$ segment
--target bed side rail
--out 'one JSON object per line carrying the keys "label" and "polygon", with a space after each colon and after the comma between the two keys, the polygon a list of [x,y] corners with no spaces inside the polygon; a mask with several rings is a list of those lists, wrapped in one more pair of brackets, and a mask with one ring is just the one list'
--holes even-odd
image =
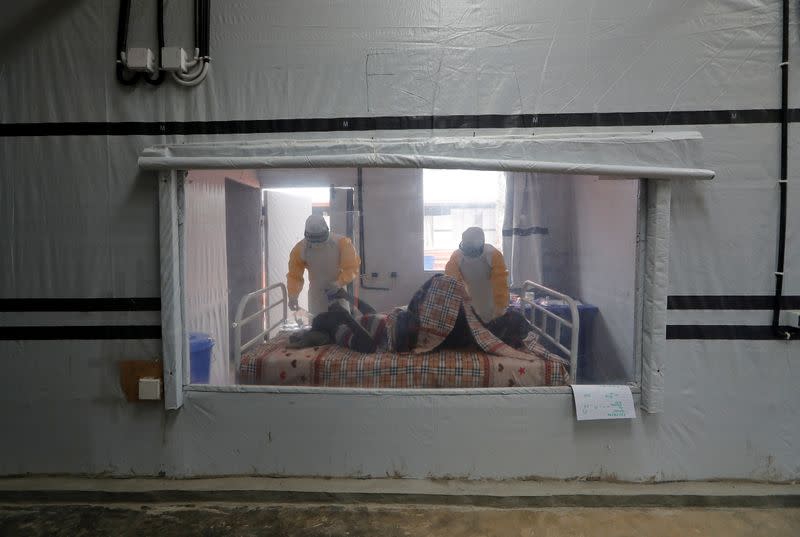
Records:
{"label": "bed side rail", "polygon": [[[239,303],[233,324],[234,332],[236,370],[238,371],[242,353],[251,347],[267,339],[272,331],[286,322],[288,315],[288,297],[285,283],[278,283],[246,294]],[[261,329],[258,335],[246,342],[242,343],[242,327],[247,324],[261,320]],[[264,307],[244,318],[244,312],[248,304],[253,300],[261,296],[265,297],[263,301]],[[275,323],[271,323],[271,311],[278,306],[282,306],[282,317]],[[274,302],[270,302],[270,293],[276,290],[280,290],[280,299]]]}
{"label": "bed side rail", "polygon": [[[569,296],[531,281],[525,281],[522,286],[520,299],[522,304],[531,306],[529,320],[538,333],[568,357],[570,364],[570,376],[574,384],[576,379],[578,362],[578,349],[580,321],[577,301]],[[543,296],[563,300],[569,308],[570,314],[570,319],[559,316],[534,300],[528,300],[527,295],[532,290],[535,297]],[[570,344],[568,348],[560,342],[563,328],[570,329]],[[552,334],[548,329],[548,325],[553,327]],[[542,314],[536,315],[537,311]]]}

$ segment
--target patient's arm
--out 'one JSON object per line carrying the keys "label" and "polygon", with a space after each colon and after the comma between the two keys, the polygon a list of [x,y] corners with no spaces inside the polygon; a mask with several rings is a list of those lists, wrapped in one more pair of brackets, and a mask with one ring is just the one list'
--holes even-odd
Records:
{"label": "patient's arm", "polygon": [[332,297],[332,301],[343,299],[348,301],[352,305],[356,307],[361,314],[373,314],[377,312],[372,306],[362,299],[356,299],[342,287]]}
{"label": "patient's arm", "polygon": [[500,340],[515,349],[522,348],[524,340],[533,329],[531,325],[522,313],[512,309],[508,309],[504,314],[494,319],[486,325],[487,329]]}
{"label": "patient's arm", "polygon": [[334,342],[337,330],[341,326],[345,326],[351,331],[352,335],[348,346],[354,350],[364,353],[374,353],[377,348],[377,344],[370,334],[355,320],[349,312],[345,311],[335,303],[330,311],[317,314],[312,321],[312,330],[326,332]]}

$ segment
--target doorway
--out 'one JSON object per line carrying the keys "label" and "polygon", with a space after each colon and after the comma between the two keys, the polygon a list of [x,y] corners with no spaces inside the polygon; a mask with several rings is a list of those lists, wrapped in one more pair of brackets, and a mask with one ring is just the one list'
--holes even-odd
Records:
{"label": "doorway", "polygon": [[[304,238],[305,222],[309,215],[315,214],[323,217],[332,233],[348,237],[355,242],[355,230],[353,213],[354,203],[354,189],[350,187],[304,187],[270,188],[263,189],[263,211],[264,216],[263,241],[265,287],[280,283],[285,283],[290,253],[296,244]],[[302,321],[307,319],[308,303],[308,286],[306,283],[298,298],[298,304],[301,311],[296,317]]]}

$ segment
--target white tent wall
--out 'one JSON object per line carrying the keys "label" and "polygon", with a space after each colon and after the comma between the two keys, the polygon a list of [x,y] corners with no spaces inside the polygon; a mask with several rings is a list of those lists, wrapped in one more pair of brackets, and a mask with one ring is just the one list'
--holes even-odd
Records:
{"label": "white tent wall", "polygon": [[[513,114],[547,114],[555,129],[576,131],[699,130],[705,138],[705,166],[718,172],[714,182],[673,184],[669,295],[772,295],[777,229],[780,130],[773,112],[780,104],[780,2],[729,0],[639,2],[623,0],[590,5],[578,0],[347,2],[213,2],[210,75],[198,88],[119,86],[113,77],[116,2],[75,1],[0,52],[0,291],[2,299],[158,297],[159,291],[157,178],[137,170],[137,153],[152,144],[279,136],[256,124],[243,136],[227,120],[298,119],[296,130],[340,129],[338,133],[283,132],[280,137],[354,136],[343,123],[321,119],[397,116],[374,124],[425,128],[415,116],[465,115],[436,123],[488,133],[523,126]],[[669,339],[664,369],[664,412],[627,422],[575,423],[569,395],[390,396],[326,394],[255,394],[187,392],[182,409],[168,413],[158,404],[127,404],[119,387],[117,361],[158,356],[161,341],[151,338],[57,341],[15,338],[8,316],[3,317],[0,353],[7,371],[0,381],[1,474],[70,473],[191,476],[221,474],[461,476],[475,478],[602,476],[634,480],[734,478],[790,480],[800,478],[798,414],[800,403],[799,343],[777,341]],[[800,295],[800,210],[796,160],[800,141],[793,125],[790,138],[789,217],[785,294]],[[123,322],[139,327],[152,312],[33,312],[28,327]],[[668,324],[769,324],[769,311],[669,310]],[[166,22],[168,43],[190,47],[191,2],[169,2]],[[130,46],[155,43],[151,3],[134,1]],[[796,106],[800,80],[797,14],[792,2],[790,106]],[[656,127],[645,114],[598,120],[569,114],[671,112],[670,127]],[[175,135],[182,121],[216,121],[213,135]],[[455,132],[439,129],[404,132],[425,137]],[[378,130],[369,136],[397,136],[399,132]],[[474,117],[500,113],[496,121]]]}
{"label": "white tent wall", "polygon": [[[427,279],[424,269],[423,254],[423,220],[422,169],[368,169],[363,170],[365,268],[369,274],[378,273],[378,281],[365,282],[371,287],[381,287],[388,290],[370,290],[362,285],[362,293],[365,300],[380,311],[390,311],[392,307],[406,305],[415,292]],[[397,279],[390,278],[390,272],[397,272]]]}
{"label": "white tent wall", "polygon": [[584,302],[598,307],[598,314],[591,327],[592,355],[596,362],[594,381],[612,383],[625,382],[635,378],[634,355],[635,305],[637,244],[638,184],[631,181],[602,179],[595,177],[579,177],[574,180],[574,227],[575,241],[572,260],[565,269],[575,283],[574,294]]}

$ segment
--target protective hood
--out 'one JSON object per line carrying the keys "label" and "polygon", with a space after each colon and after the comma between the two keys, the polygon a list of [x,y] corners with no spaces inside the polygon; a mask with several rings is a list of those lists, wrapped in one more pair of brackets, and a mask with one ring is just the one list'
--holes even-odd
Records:
{"label": "protective hood", "polygon": [[466,256],[471,257],[477,257],[482,254],[485,242],[485,238],[484,231],[478,227],[469,227],[462,234],[462,240],[459,247]]}
{"label": "protective hood", "polygon": [[325,242],[329,236],[329,229],[327,223],[321,215],[312,215],[307,218],[305,225],[305,237],[308,242],[317,243]]}

